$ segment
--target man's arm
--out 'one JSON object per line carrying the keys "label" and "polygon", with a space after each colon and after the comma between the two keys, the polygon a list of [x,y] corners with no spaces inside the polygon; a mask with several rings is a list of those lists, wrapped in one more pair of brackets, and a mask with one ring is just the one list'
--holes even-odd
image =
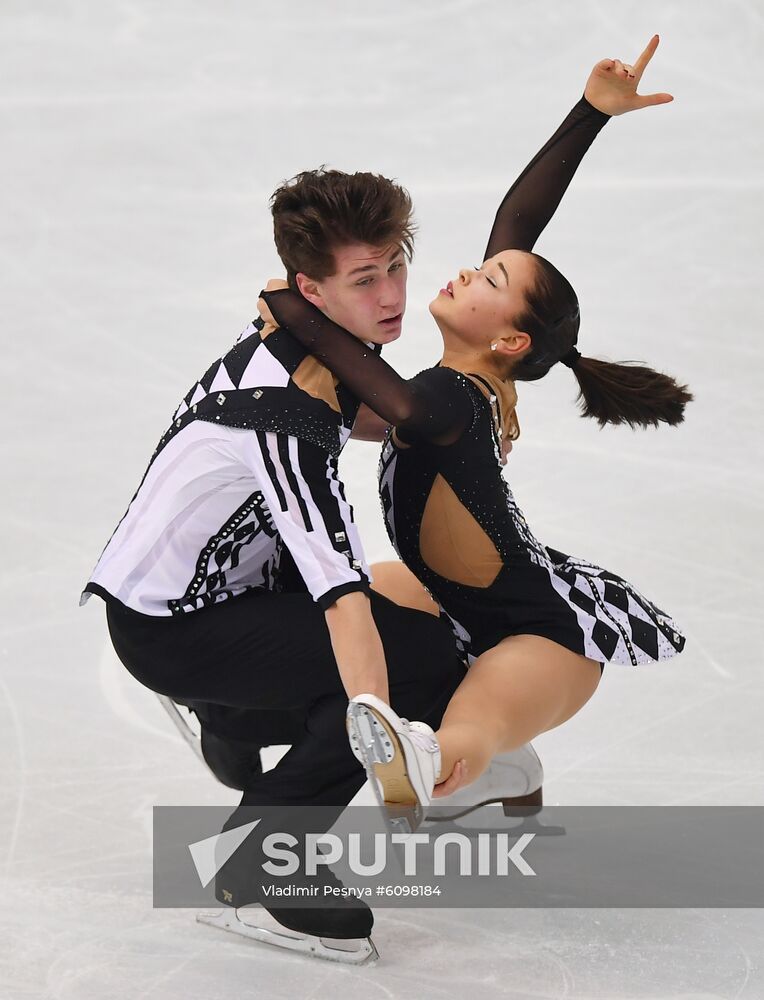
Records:
{"label": "man's arm", "polygon": [[282,433],[254,431],[243,440],[243,459],[253,472],[275,527],[292,555],[310,593],[324,612],[341,679],[349,698],[367,691],[389,700],[387,670],[383,647],[371,611],[369,599],[370,577],[352,512],[336,473],[336,464],[327,460],[327,453],[316,445]]}
{"label": "man's arm", "polygon": [[341,597],[331,606],[325,610],[325,616],[340,676],[349,699],[364,692],[375,694],[389,704],[389,695],[387,669],[383,646],[371,612],[370,600],[365,593],[355,592]]}

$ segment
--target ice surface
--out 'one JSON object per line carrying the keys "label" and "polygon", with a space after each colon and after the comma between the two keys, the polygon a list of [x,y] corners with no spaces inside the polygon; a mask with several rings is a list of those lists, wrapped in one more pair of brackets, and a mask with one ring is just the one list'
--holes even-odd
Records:
{"label": "ice surface", "polygon": [[[135,684],[110,653],[99,601],[78,610],[77,594],[129,499],[180,397],[254,314],[257,289],[277,268],[266,198],[283,177],[322,163],[395,175],[412,191],[421,228],[404,337],[385,357],[409,374],[437,360],[438,337],[425,305],[458,267],[478,262],[496,206],[507,185],[578,98],[592,63],[607,55],[631,61],[655,30],[663,41],[643,88],[674,92],[675,103],[610,122],[538,248],[572,278],[583,304],[582,350],[587,354],[644,359],[687,380],[697,397],[682,428],[646,433],[599,429],[575,416],[573,378],[564,369],[520,393],[522,436],[507,467],[518,500],[541,540],[614,569],[675,615],[690,635],[685,655],[658,668],[608,669],[597,697],[569,725],[536,741],[547,771],[546,799],[555,804],[764,804],[762,641],[761,425],[764,102],[760,71],[764,18],[762,3],[446,0],[388,0],[386,4],[93,0],[30,3],[5,0],[0,11],[0,49],[4,434],[2,670],[0,674],[0,995],[4,998],[212,1000],[222,996],[450,998],[760,998],[764,993],[762,911],[379,911],[375,936],[383,961],[375,970],[339,969],[228,939],[194,923],[192,912],[151,909],[151,808],[153,804],[233,803],[236,798],[201,770],[150,693]],[[389,555],[375,493],[376,448],[354,443],[343,457],[343,471],[372,559]]]}

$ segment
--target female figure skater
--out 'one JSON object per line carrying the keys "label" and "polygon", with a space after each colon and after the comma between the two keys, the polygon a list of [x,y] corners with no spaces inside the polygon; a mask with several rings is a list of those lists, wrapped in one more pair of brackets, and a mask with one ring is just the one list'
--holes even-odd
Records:
{"label": "female figure skater", "polygon": [[[569,367],[578,381],[583,414],[600,422],[641,427],[679,423],[691,394],[671,378],[640,365],[610,363],[583,356],[578,349],[580,318],[578,298],[569,282],[551,263],[531,251],[542,229],[534,212],[524,210],[537,189],[521,177],[498,213],[481,268],[463,268],[429,305],[444,341],[441,363],[406,382],[365,346],[290,289],[264,291],[263,318],[285,328],[394,428],[389,431],[380,462],[380,492],[389,536],[402,560],[435,598],[463,644],[472,666],[451,701],[436,735],[427,725],[400,719],[384,700],[361,694],[349,704],[351,745],[382,785],[385,803],[413,805],[418,816],[434,794],[446,795],[480,775],[494,755],[511,750],[572,717],[596,691],[603,662],[637,664],[670,658],[683,649],[684,639],[674,622],[619,576],[539,543],[528,526],[500,470],[505,442],[518,436],[514,382],[540,380],[558,361]],[[610,59],[597,64],[584,96],[605,113],[617,114],[648,103],[666,103],[670,95],[638,96],[635,89],[659,42],[656,35],[632,68]],[[565,170],[563,154],[548,158],[550,171]]]}

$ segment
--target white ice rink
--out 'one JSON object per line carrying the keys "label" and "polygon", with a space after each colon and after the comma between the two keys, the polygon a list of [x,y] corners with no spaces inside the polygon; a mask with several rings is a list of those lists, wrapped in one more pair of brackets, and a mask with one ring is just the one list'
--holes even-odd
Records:
{"label": "white ice rink", "polygon": [[[567,369],[520,390],[521,437],[506,469],[519,502],[541,540],[619,572],[677,618],[688,634],[687,652],[673,662],[634,670],[610,666],[596,697],[570,724],[539,739],[549,804],[764,805],[762,468],[764,92],[764,4],[759,0],[538,0],[388,0],[384,3],[218,0],[4,0],[0,6],[0,163],[3,372],[2,667],[0,674],[0,996],[4,1000],[213,1000],[217,998],[537,998],[691,1000],[764,997],[764,914],[759,910],[378,910],[374,937],[383,958],[376,968],[355,970],[270,951],[195,924],[193,911],[151,909],[151,806],[158,804],[234,804],[238,796],[215,783],[176,736],[154,696],[134,682],[110,651],[101,602],[78,609],[78,592],[127,504],[180,397],[254,315],[257,290],[278,268],[266,199],[282,179],[324,162],[345,170],[372,169],[400,179],[412,192],[421,229],[403,337],[385,357],[407,375],[437,361],[439,339],[425,304],[460,267],[478,262],[498,202],[511,181],[577,100],[593,62],[608,55],[632,61],[655,30],[663,41],[641,89],[674,92],[675,103],[613,120],[598,138],[538,248],[570,277],[583,303],[580,346],[585,354],[646,361],[687,381],[697,396],[680,428],[634,433],[579,420]],[[342,468],[372,560],[389,556],[375,491],[376,446],[353,443],[344,453]]]}

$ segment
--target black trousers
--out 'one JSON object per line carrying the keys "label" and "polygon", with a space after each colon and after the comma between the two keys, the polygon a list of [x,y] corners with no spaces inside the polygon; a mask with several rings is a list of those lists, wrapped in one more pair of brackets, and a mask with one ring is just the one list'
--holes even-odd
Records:
{"label": "black trousers", "polygon": [[[141,615],[114,601],[107,605],[108,624],[114,648],[129,672],[146,687],[182,702],[205,702],[218,733],[264,745],[276,742],[290,743],[292,747],[275,768],[254,779],[241,801],[241,806],[292,805],[345,806],[366,780],[362,768],[350,751],[344,723],[347,700],[337,669],[323,612],[307,594],[252,591],[208,608],[168,618]],[[380,595],[370,594],[371,608],[386,653],[392,706],[402,715],[438,726],[446,706],[465,673],[449,627],[435,617],[394,604]]]}

